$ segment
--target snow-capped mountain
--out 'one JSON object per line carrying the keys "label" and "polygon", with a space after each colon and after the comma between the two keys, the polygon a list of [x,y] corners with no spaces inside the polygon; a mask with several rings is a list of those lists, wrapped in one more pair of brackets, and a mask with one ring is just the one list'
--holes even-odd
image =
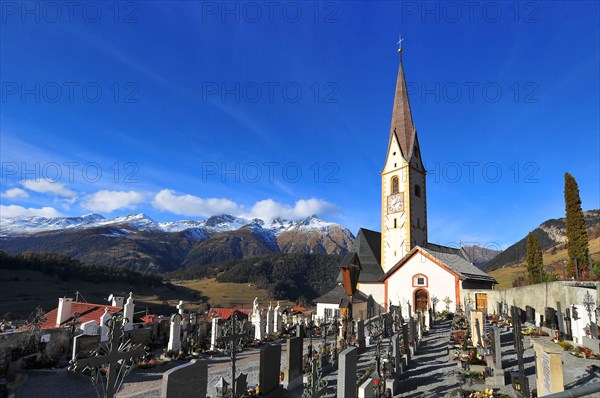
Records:
{"label": "snow-capped mountain", "polygon": [[[338,224],[321,220],[315,215],[296,221],[277,218],[269,220],[251,219],[224,214],[211,217],[205,220],[180,220],[160,223],[143,213],[134,214],[112,218],[106,218],[102,215],[93,213],[77,217],[24,217],[4,218],[0,219],[0,236],[15,236],[67,229],[87,229],[113,225],[126,226],[139,231],[179,232],[189,230],[202,230],[207,233],[234,231],[247,226],[266,230],[277,234],[295,229],[326,232],[328,228],[338,226]],[[192,231],[192,235],[198,234],[198,231]]]}
{"label": "snow-capped mountain", "polygon": [[260,256],[273,253],[303,253],[344,255],[353,242],[354,237],[348,229],[335,223],[322,220],[315,215],[299,220],[289,220],[278,218],[270,220],[250,219],[225,214],[210,217],[204,220],[180,220],[168,222],[158,222],[145,214],[141,213],[113,218],[106,218],[98,214],[90,214],[79,217],[33,217],[0,219],[0,250],[12,253],[29,251],[67,254],[87,263],[105,265],[121,265],[140,270],[166,271],[189,265],[208,264],[229,260]]}

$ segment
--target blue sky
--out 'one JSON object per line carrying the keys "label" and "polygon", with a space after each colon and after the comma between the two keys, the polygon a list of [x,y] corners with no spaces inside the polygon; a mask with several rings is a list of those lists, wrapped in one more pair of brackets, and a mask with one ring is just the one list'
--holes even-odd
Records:
{"label": "blue sky", "polygon": [[577,177],[584,209],[600,208],[599,74],[600,60],[599,2],[476,2],[362,2],[201,2],[97,2],[68,6],[60,2],[2,2],[1,49],[0,151],[2,163],[2,215],[78,215],[96,211],[108,217],[143,211],[156,220],[197,219],[224,212],[244,216],[300,218],[314,213],[347,226],[355,233],[360,226],[380,231],[380,174],[386,150],[398,63],[397,44],[400,32],[404,38],[403,59],[412,108],[427,172],[429,239],[440,244],[477,243],[491,247],[510,245],[546,219],[563,216],[563,174],[567,171]]}

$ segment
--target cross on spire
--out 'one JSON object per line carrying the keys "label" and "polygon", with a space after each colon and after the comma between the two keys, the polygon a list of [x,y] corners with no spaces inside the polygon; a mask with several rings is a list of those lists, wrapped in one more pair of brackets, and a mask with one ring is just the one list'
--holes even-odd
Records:
{"label": "cross on spire", "polygon": [[399,36],[399,41],[395,44],[398,44],[398,53],[401,53],[402,51],[402,41],[404,41],[404,40],[401,36],[400,34]]}

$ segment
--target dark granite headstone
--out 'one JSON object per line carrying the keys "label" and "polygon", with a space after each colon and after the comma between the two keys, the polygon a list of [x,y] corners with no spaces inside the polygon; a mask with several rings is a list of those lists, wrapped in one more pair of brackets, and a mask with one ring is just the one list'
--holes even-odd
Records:
{"label": "dark granite headstone", "polygon": [[208,364],[207,360],[199,359],[192,359],[189,363],[178,366],[165,372],[162,379],[161,398],[178,398],[197,397],[202,398],[206,397],[208,380]]}
{"label": "dark granite headstone", "polygon": [[565,326],[565,332],[566,334],[565,338],[568,340],[572,340],[572,329],[570,311],[569,307],[565,308],[566,316],[564,320]]}
{"label": "dark granite headstone", "polygon": [[[292,337],[286,341],[286,349],[287,353],[286,362],[284,368],[284,381],[287,383],[288,389],[292,389],[301,384],[302,371],[303,345],[303,338],[299,337]],[[299,377],[301,380],[296,381]]]}
{"label": "dark granite headstone", "polygon": [[533,323],[534,325],[536,321],[535,314],[535,310],[534,308],[530,306],[526,306],[526,322]]}
{"label": "dark granite headstone", "polygon": [[85,354],[98,349],[100,344],[101,335],[81,335],[75,336],[73,343],[72,358],[74,361],[79,353],[80,355],[88,356]]}
{"label": "dark granite headstone", "polygon": [[564,315],[562,311],[562,307],[560,302],[557,302],[557,313],[558,329],[562,335],[566,332],[565,325]]}
{"label": "dark granite headstone", "polygon": [[280,371],[281,353],[281,346],[279,345],[267,344],[260,349],[259,379],[260,391],[263,396],[265,396],[275,392],[279,389]]}
{"label": "dark granite headstone", "polygon": [[557,329],[558,325],[557,311],[554,308],[550,307],[546,307],[545,310],[545,321],[546,321],[545,325],[550,328],[553,329]]}
{"label": "dark granite headstone", "polygon": [[502,363],[501,344],[500,330],[498,326],[494,324],[492,332],[493,336],[493,345],[495,364],[496,369],[503,369]]}
{"label": "dark granite headstone", "polygon": [[403,324],[402,325],[402,335],[404,346],[404,352],[403,354],[407,355],[407,358],[409,362],[411,358],[411,355],[409,345],[409,325],[405,323]]}
{"label": "dark granite headstone", "polygon": [[242,373],[236,378],[235,391],[235,395],[239,397],[243,396],[247,391],[248,387],[247,382],[247,374]]}
{"label": "dark granite headstone", "polygon": [[364,347],[365,343],[365,328],[364,321],[359,319],[356,323],[356,339],[360,347]]}
{"label": "dark granite headstone", "polygon": [[357,398],[357,361],[358,363],[357,347],[350,347],[339,354],[339,359],[337,383],[337,398]]}

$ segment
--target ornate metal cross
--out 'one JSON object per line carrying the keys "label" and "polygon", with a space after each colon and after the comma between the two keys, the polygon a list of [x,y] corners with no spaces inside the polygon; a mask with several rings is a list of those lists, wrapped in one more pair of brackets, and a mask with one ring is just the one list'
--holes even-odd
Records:
{"label": "ornate metal cross", "polygon": [[[145,355],[145,348],[140,345],[133,346],[130,340],[125,340],[123,326],[123,314],[117,314],[106,322],[106,326],[110,329],[109,334],[109,342],[100,345],[91,358],[72,360],[69,370],[81,373],[87,369],[91,371],[92,383],[97,384],[99,380],[104,388],[104,398],[113,398],[120,387],[124,378],[129,372],[133,366],[135,359]],[[106,386],[104,383],[103,368],[107,364],[109,368],[106,377]]]}
{"label": "ornate metal cross", "polygon": [[243,338],[251,337],[249,333],[244,331],[247,321],[239,322],[236,312],[233,312],[229,321],[224,324],[222,337],[217,339],[218,342],[224,342],[225,350],[228,351],[231,359],[232,380],[231,387],[232,396],[235,396],[236,390],[236,362],[237,358],[236,355],[237,351],[243,349]]}

